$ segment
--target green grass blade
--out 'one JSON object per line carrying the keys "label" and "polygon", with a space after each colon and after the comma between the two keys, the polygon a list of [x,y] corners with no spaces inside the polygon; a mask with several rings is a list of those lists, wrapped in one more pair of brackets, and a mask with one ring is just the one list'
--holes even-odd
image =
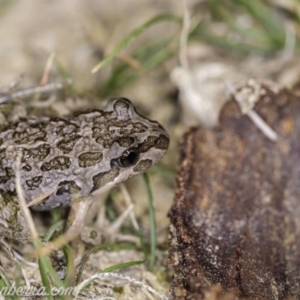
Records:
{"label": "green grass blade", "polygon": [[[54,299],[51,295],[51,287],[49,291],[49,288],[51,285],[49,279],[51,279],[58,288],[64,288],[64,285],[62,281],[58,278],[57,274],[53,268],[48,257],[45,255],[40,255],[38,259],[39,267],[42,279],[42,281],[49,296],[48,300],[49,299]],[[34,246],[37,251],[41,249],[43,246],[39,240],[40,239],[34,239],[33,242]],[[62,300],[64,298],[58,297]]]}
{"label": "green grass blade", "polygon": [[61,220],[57,222],[50,227],[46,233],[43,238],[44,241],[46,242],[50,241],[50,240],[55,232],[57,231],[61,231],[65,222],[64,220]]}
{"label": "green grass blade", "polygon": [[54,299],[52,295],[51,294],[51,285],[48,278],[47,273],[47,267],[46,269],[45,264],[42,259],[38,259],[39,268],[42,281],[43,285],[45,288],[46,292],[48,296],[47,298],[50,300],[50,299]]}
{"label": "green grass blade", "polygon": [[75,271],[74,260],[75,260],[73,252],[70,246],[69,245],[65,245],[63,248],[63,250],[65,257],[67,261],[66,275],[64,281],[64,286],[69,287],[69,286],[73,286],[73,284],[75,281]]}
{"label": "green grass blade", "polygon": [[174,180],[176,176],[176,171],[172,171],[162,166],[158,165],[155,165],[151,167],[151,171],[152,171],[169,180]]}
{"label": "green grass blade", "polygon": [[[174,54],[177,48],[173,47],[173,51],[171,51],[169,45],[174,41],[174,37],[173,39],[165,39],[154,43],[148,44],[140,48],[137,52],[132,55],[141,65],[145,71],[149,71],[160,64]],[[117,91],[127,86],[134,80],[138,78],[142,74],[137,70],[134,69],[126,63],[122,63],[115,68],[111,76],[107,82],[103,85],[99,91],[99,95],[104,98],[112,95],[117,93]]]}
{"label": "green grass blade", "polygon": [[242,4],[255,19],[264,27],[266,32],[266,36],[270,39],[272,43],[278,47],[283,47],[285,43],[285,31],[283,26],[271,11],[268,6],[263,3],[262,1],[254,0],[249,1],[245,0],[239,0],[240,4]]}
{"label": "green grass blade", "polygon": [[80,263],[77,275],[76,281],[76,285],[78,285],[81,280],[81,277],[84,266],[88,259],[91,254],[102,250],[110,250],[110,249],[114,251],[117,250],[132,249],[136,249],[137,247],[133,245],[129,244],[100,244],[102,245],[98,245],[89,250],[83,257]]}
{"label": "green grass blade", "polygon": [[142,260],[138,260],[140,261],[135,261],[123,263],[118,264],[107,268],[102,271],[102,273],[114,272],[114,271],[128,267],[137,265],[142,264],[145,262]]}
{"label": "green grass blade", "polygon": [[2,267],[1,265],[0,268],[0,277],[2,282],[5,286],[10,287],[11,285],[11,284]]}
{"label": "green grass blade", "polygon": [[239,53],[244,54],[269,54],[273,53],[279,49],[272,47],[267,46],[269,45],[263,44],[264,45],[252,43],[254,44],[240,42],[240,43],[233,42],[222,36],[218,36],[213,33],[209,30],[209,25],[205,24],[201,24],[195,28],[190,37],[195,39],[195,38],[199,39],[199,37],[206,42],[210,44],[223,50],[227,50],[231,52]]}
{"label": "green grass blade", "polygon": [[[1,291],[5,291],[9,292],[10,287],[12,286],[3,269],[1,265],[0,268],[0,287]],[[13,295],[8,295],[0,293],[0,295],[4,296],[5,298],[11,300],[15,299],[17,298]]]}
{"label": "green grass blade", "polygon": [[149,267],[150,271],[153,271],[155,263],[156,257],[156,248],[157,244],[156,233],[156,228],[155,211],[154,207],[152,191],[151,190],[149,178],[146,172],[145,174],[144,172],[143,176],[146,188],[146,190],[148,197],[148,203],[150,219],[150,258]]}
{"label": "green grass blade", "polygon": [[[193,31],[190,36],[194,39],[200,39],[223,50],[244,54],[256,54],[271,55],[283,49],[286,42],[286,23],[274,12],[276,5],[269,4],[265,1],[253,0],[250,1],[246,0],[227,1],[217,0],[208,0],[208,6],[209,18],[202,17],[202,21]],[[215,30],[219,27],[214,26],[218,23],[223,29],[221,34]],[[296,38],[296,46],[298,47],[300,43],[298,38]],[[243,17],[247,21],[243,26]],[[297,20],[293,26],[297,26]],[[295,15],[292,19],[296,20]]]}
{"label": "green grass blade", "polygon": [[146,29],[152,26],[153,25],[163,21],[173,21],[180,22],[180,18],[177,17],[171,14],[162,14],[154,17],[135,29],[118,44],[112,52],[108,55],[98,64],[93,68],[92,73],[95,73],[101,68],[107,64],[117,55],[135,38],[139,35]]}

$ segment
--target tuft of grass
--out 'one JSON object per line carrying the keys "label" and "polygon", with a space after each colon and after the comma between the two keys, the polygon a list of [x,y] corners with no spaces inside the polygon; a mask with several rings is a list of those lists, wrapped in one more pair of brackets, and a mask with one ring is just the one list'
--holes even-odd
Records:
{"label": "tuft of grass", "polygon": [[[38,259],[39,269],[42,281],[47,293],[47,298],[50,300],[50,299],[54,299],[51,292],[51,288],[53,284],[58,288],[64,288],[66,287],[63,282],[59,279],[57,274],[55,270],[53,268],[49,259],[46,255],[40,255]],[[39,240],[33,240],[34,244],[37,251],[41,249],[43,247],[42,246]],[[64,299],[64,297],[59,295],[59,299]]]}
{"label": "tuft of grass", "polygon": [[101,68],[108,64],[112,59],[116,56],[134,39],[138,36],[144,31],[150,27],[160,22],[165,21],[173,21],[180,22],[179,18],[171,14],[161,14],[152,18],[136,28],[119,43],[110,54],[109,54],[100,62],[93,68],[92,73],[96,73]]}
{"label": "tuft of grass", "polygon": [[62,232],[63,227],[65,222],[64,220],[59,220],[53,224],[47,231],[43,238],[43,239],[45,242],[49,242],[52,237],[53,236],[55,232]]}
{"label": "tuft of grass", "polygon": [[[137,60],[140,64],[145,72],[149,72],[150,71],[172,56],[176,53],[176,47],[172,47],[172,43],[176,38],[171,38],[152,42],[140,48],[139,50],[132,54],[133,59]],[[139,69],[135,69],[127,63],[124,62],[119,64],[114,68],[110,77],[101,87],[98,92],[99,95],[104,98],[115,94],[123,88],[131,83],[143,75]]]}
{"label": "tuft of grass", "polygon": [[[283,16],[279,16],[278,11],[283,15],[283,10],[276,6],[265,1],[255,0],[251,1],[245,0],[228,1],[214,0],[207,1],[207,15],[210,17],[204,17],[192,32],[190,37],[195,40],[201,40],[222,50],[229,50],[236,53],[247,54],[258,54],[269,55],[274,54],[283,49],[285,45],[287,32],[286,31],[287,25],[285,24]],[[293,22],[293,26],[299,27],[299,17],[292,11],[284,11],[285,16],[288,14],[294,17],[287,20]],[[299,34],[296,38],[296,44],[299,48]],[[299,5],[299,0],[294,0],[294,5]],[[216,30],[222,26],[221,34]],[[216,23],[219,26],[215,27]]]}
{"label": "tuft of grass", "polygon": [[64,286],[68,287],[70,286],[74,286],[75,280],[76,280],[75,275],[75,267],[74,263],[75,259],[74,254],[70,246],[69,245],[65,245],[63,248],[63,251],[67,262],[66,275],[64,279]]}
{"label": "tuft of grass", "polygon": [[[98,95],[103,98],[104,98],[114,95],[124,87],[129,85],[133,81],[141,76],[141,75],[150,71],[171,57],[177,52],[178,46],[177,44],[173,45],[174,41],[178,40],[178,36],[171,36],[168,38],[159,38],[155,41],[151,41],[139,49],[134,53],[130,54],[130,59],[120,62],[115,66],[113,68],[112,73],[109,79],[101,85],[101,87],[98,91]],[[138,27],[136,28],[129,34],[115,47],[113,51],[109,54],[93,68],[92,72],[95,73],[113,60],[121,51],[125,49],[128,44],[149,28],[162,22],[171,22],[181,24],[181,18],[171,14],[160,14],[155,16]],[[129,61],[134,62],[130,64]]]}

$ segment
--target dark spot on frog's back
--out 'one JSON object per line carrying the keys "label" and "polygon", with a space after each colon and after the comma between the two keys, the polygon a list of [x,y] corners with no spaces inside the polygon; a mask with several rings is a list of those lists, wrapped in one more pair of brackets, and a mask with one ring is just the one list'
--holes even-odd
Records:
{"label": "dark spot on frog's back", "polygon": [[56,131],[57,135],[65,137],[65,136],[72,135],[76,134],[79,130],[79,126],[76,124],[70,122],[64,121],[65,123],[58,127],[58,129]]}
{"label": "dark spot on frog's back", "polygon": [[43,122],[30,124],[30,126],[27,126],[25,130],[22,130],[22,122],[18,122],[20,123],[17,123],[14,131],[12,136],[15,143],[17,144],[21,144],[29,142],[44,141],[46,140],[47,132],[44,130],[47,125],[47,124]]}
{"label": "dark spot on frog's back", "polygon": [[27,184],[29,190],[33,190],[37,189],[42,182],[43,176],[37,176],[30,179],[31,180],[26,180],[26,184]]}
{"label": "dark spot on frog's back", "polygon": [[149,149],[155,147],[159,138],[160,137],[154,136],[148,136],[143,142],[139,144],[139,151],[143,153],[147,152]]}
{"label": "dark spot on frog's back", "polygon": [[167,150],[169,143],[169,138],[165,135],[161,134],[159,137],[155,136],[148,136],[143,142],[139,144],[139,151],[143,153],[148,151],[149,149],[154,148],[163,150]]}
{"label": "dark spot on frog's back", "polygon": [[119,174],[120,170],[118,167],[114,166],[113,166],[110,171],[104,172],[102,172],[94,176],[93,177],[93,187],[91,191],[91,193],[99,189],[104,186],[108,183],[113,181]]}
{"label": "dark spot on frog's back", "polygon": [[117,140],[116,141],[120,146],[126,148],[131,146],[134,142],[135,141],[133,137],[122,137],[124,138],[120,138]]}
{"label": "dark spot on frog's back", "polygon": [[5,158],[6,154],[6,149],[5,148],[1,148],[0,151],[0,162]]}
{"label": "dark spot on frog's back", "polygon": [[159,137],[159,141],[158,139],[156,147],[158,149],[164,150],[167,150],[169,145],[169,137],[165,135],[161,134]]}
{"label": "dark spot on frog's back", "polygon": [[142,133],[147,131],[148,129],[149,131],[149,127],[148,127],[144,124],[140,122],[136,122],[134,123],[133,124],[133,128],[131,132],[132,133]]}
{"label": "dark spot on frog's back", "polygon": [[143,172],[145,171],[152,166],[152,161],[148,159],[146,159],[141,161],[133,168],[134,172]]}
{"label": "dark spot on frog's back", "polygon": [[78,160],[79,166],[84,168],[93,166],[101,162],[103,157],[103,154],[100,152],[86,152],[84,153],[83,153],[78,156]]}
{"label": "dark spot on frog's back", "polygon": [[20,144],[27,143],[31,140],[30,139],[29,135],[25,132],[14,132],[12,136],[15,142],[15,143]]}
{"label": "dark spot on frog's back", "polygon": [[42,161],[43,160],[49,155],[51,146],[48,144],[42,144],[37,147],[29,149],[24,148],[23,155],[23,162],[25,159],[25,161],[29,159],[33,159],[38,161]]}
{"label": "dark spot on frog's back", "polygon": [[15,175],[13,169],[8,167],[5,167],[4,169],[6,174],[2,176],[0,176],[0,183],[5,183],[14,177],[15,177]]}
{"label": "dark spot on frog's back", "polygon": [[23,166],[22,169],[23,170],[27,172],[30,172],[32,169],[33,168],[29,165],[27,164]]}
{"label": "dark spot on frog's back", "polygon": [[63,137],[65,138],[57,143],[57,148],[58,148],[65,154],[67,154],[71,152],[75,146],[77,142],[81,137],[80,135],[70,135],[72,136]]}
{"label": "dark spot on frog's back", "polygon": [[58,156],[48,162],[43,163],[43,164],[41,167],[41,171],[46,172],[44,171],[56,170],[61,169],[59,170],[64,170],[69,168],[71,164],[70,158],[65,156]]}
{"label": "dark spot on frog's back", "polygon": [[73,181],[62,181],[59,185],[59,187],[56,193],[57,196],[60,196],[65,193],[72,194],[80,191],[82,189]]}

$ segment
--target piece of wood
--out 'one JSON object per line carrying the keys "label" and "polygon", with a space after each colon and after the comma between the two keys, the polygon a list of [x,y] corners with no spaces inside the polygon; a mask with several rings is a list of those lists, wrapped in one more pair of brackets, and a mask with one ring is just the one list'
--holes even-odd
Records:
{"label": "piece of wood", "polygon": [[181,148],[180,169],[177,178],[177,186],[174,204],[169,214],[171,220],[169,264],[175,271],[171,290],[173,299],[288,299],[300,299],[300,97],[285,89],[275,93],[267,88],[255,106],[255,111],[279,135],[276,142],[270,140],[256,127],[247,115],[242,115],[238,105],[234,100],[227,103],[221,112],[219,128],[212,130],[208,130],[197,127],[192,128],[185,134]]}

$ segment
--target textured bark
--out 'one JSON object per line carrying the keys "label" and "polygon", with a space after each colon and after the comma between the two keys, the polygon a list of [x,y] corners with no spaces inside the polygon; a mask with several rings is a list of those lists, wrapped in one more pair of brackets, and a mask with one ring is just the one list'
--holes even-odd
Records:
{"label": "textured bark", "polygon": [[276,94],[268,90],[255,106],[255,110],[269,126],[275,130],[279,139],[275,142],[268,139],[253,123],[247,115],[242,115],[236,101],[231,101],[223,108],[218,129],[208,130],[193,127],[185,134],[181,149],[180,168],[177,178],[177,186],[174,204],[169,214],[171,221],[169,265],[174,269],[174,277],[171,291],[174,299],[284,299],[291,298],[300,299],[300,121],[300,98],[285,89]]}

